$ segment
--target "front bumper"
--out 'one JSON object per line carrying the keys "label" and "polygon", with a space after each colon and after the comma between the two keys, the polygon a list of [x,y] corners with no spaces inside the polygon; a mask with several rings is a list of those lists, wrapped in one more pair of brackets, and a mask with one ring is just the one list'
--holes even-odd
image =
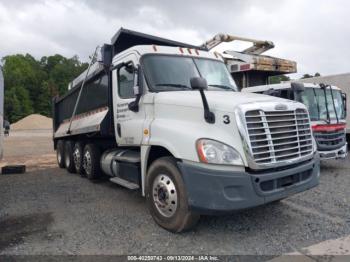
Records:
{"label": "front bumper", "polygon": [[300,165],[285,170],[256,174],[246,172],[228,171],[208,169],[198,165],[186,162],[179,162],[178,164],[183,176],[187,191],[189,204],[191,209],[201,214],[216,214],[222,212],[227,212],[245,209],[261,205],[288,197],[289,196],[309,189],[318,185],[320,172],[319,157],[316,155],[314,159]]}
{"label": "front bumper", "polygon": [[332,159],[346,158],[348,151],[347,147],[347,143],[340,148],[334,150],[324,151],[319,151],[320,158],[321,160]]}

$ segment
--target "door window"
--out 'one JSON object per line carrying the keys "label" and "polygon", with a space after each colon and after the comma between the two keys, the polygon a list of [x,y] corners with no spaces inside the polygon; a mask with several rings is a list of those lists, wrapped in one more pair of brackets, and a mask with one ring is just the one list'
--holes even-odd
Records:
{"label": "door window", "polygon": [[123,99],[131,98],[135,97],[133,89],[134,85],[134,80],[135,76],[134,72],[134,68],[132,64],[129,64],[122,67],[118,70],[118,89],[120,98],[125,98]]}

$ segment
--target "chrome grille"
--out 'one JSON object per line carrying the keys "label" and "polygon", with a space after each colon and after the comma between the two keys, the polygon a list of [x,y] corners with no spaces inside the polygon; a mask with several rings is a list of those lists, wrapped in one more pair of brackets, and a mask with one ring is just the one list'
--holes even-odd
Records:
{"label": "chrome grille", "polygon": [[318,146],[318,149],[322,151],[323,150],[328,150],[335,149],[343,145],[345,145],[346,141],[346,136],[345,129],[342,129],[334,131],[314,132],[314,136]]}
{"label": "chrome grille", "polygon": [[302,109],[295,109],[297,110],[281,111],[274,111],[252,110],[246,112],[245,116],[248,133],[251,152],[254,161],[258,164],[274,163],[305,156],[312,154],[312,136],[308,114],[306,110]]}

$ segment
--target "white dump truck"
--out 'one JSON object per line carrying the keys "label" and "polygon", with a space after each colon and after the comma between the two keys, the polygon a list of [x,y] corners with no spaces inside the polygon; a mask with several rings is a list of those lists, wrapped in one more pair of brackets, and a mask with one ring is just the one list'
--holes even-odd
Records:
{"label": "white dump truck", "polygon": [[306,106],[298,102],[262,95],[237,92],[236,87],[221,57],[203,48],[120,28],[110,43],[97,50],[101,55],[84,73],[73,81],[67,94],[54,100],[53,110],[54,124],[54,145],[57,152],[58,165],[73,173],[78,173],[91,179],[96,179],[103,173],[110,176],[110,181],[133,190],[139,190],[146,199],[151,215],[159,225],[172,232],[184,231],[195,225],[201,214],[215,214],[250,208],[282,199],[317,186],[319,179],[319,159],[311,131],[309,115]]}
{"label": "white dump truck", "polygon": [[242,92],[265,94],[292,100],[305,104],[309,111],[312,126],[313,134],[317,144],[317,148],[321,159],[341,158],[345,158],[347,154],[346,129],[346,96],[338,87],[323,84],[301,83],[292,83],[291,82],[278,84],[251,87],[242,89]]}

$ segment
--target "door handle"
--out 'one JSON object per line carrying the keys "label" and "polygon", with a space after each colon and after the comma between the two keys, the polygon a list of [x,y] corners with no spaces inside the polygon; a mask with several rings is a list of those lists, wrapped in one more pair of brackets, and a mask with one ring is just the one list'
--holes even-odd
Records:
{"label": "door handle", "polygon": [[120,138],[121,136],[121,127],[120,123],[117,123],[117,133]]}

